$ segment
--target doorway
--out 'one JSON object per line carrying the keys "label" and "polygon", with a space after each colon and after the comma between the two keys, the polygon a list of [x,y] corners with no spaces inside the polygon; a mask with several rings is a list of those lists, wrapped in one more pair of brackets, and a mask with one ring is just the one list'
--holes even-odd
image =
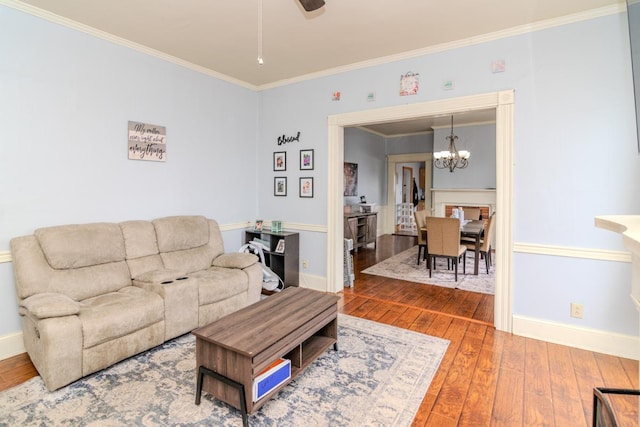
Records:
{"label": "doorway", "polygon": [[342,289],[343,279],[343,214],[342,204],[344,148],[344,127],[405,120],[471,111],[490,110],[495,111],[496,123],[496,162],[497,166],[496,198],[496,279],[494,321],[495,326],[498,330],[512,332],[512,300],[511,275],[513,247],[512,232],[513,157],[514,91],[508,90],[499,92],[369,110],[330,116],[328,120],[327,229],[327,292],[337,292]]}
{"label": "doorway", "polygon": [[413,169],[409,167],[403,166],[402,169],[402,193],[401,202],[404,203],[412,203],[413,199],[412,197],[413,189]]}

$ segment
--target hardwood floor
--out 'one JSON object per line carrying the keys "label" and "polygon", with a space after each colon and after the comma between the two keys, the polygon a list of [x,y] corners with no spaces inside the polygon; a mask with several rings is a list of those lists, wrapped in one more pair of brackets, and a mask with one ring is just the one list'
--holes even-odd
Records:
{"label": "hardwood floor", "polygon": [[[593,387],[638,388],[638,361],[611,356],[521,337],[497,331],[493,328],[493,298],[468,292],[412,283],[363,274],[358,272],[413,245],[416,238],[389,235],[379,237],[377,248],[361,248],[354,258],[356,277],[354,287],[341,291],[340,312],[451,340],[450,345],[413,422],[413,427],[428,426],[591,426]],[[0,391],[23,382],[37,374],[26,354],[0,361]],[[638,426],[638,399],[621,397],[613,400],[614,408],[621,418],[619,425]]]}
{"label": "hardwood floor", "polygon": [[[355,282],[353,288],[344,288],[340,312],[420,332],[450,340],[450,345],[413,422],[413,427],[424,426],[591,426],[593,387],[638,388],[638,361],[611,356],[521,337],[497,331],[493,328],[493,297],[482,297],[475,293],[404,282],[358,273],[362,270],[415,244],[415,240],[402,236],[380,236],[376,249],[360,249],[354,257]],[[619,425],[638,426],[638,399],[624,397],[613,400],[614,409],[620,417]]]}

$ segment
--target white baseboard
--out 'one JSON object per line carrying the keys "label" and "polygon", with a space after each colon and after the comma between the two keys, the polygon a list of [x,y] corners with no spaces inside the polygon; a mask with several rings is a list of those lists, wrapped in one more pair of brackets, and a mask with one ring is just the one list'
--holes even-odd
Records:
{"label": "white baseboard", "polygon": [[311,289],[323,292],[327,292],[327,281],[326,277],[300,273],[299,276],[299,286],[302,287]]}
{"label": "white baseboard", "polygon": [[513,334],[591,351],[640,361],[640,337],[620,334],[599,330],[578,327],[571,325],[550,322],[523,316],[513,316]]}
{"label": "white baseboard", "polygon": [[17,355],[26,352],[23,341],[23,335],[21,331],[5,335],[0,337],[0,361]]}

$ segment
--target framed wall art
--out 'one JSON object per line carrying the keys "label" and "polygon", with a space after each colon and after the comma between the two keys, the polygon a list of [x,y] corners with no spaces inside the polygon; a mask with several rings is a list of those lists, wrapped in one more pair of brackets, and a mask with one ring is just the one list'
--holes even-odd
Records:
{"label": "framed wall art", "polygon": [[300,170],[313,170],[314,168],[314,150],[312,149],[308,149],[306,150],[300,150]]}
{"label": "framed wall art", "polygon": [[348,162],[344,162],[344,196],[358,196],[358,164]]}
{"label": "framed wall art", "polygon": [[286,196],[287,194],[287,178],[285,177],[275,177],[274,180],[274,196]]}
{"label": "framed wall art", "polygon": [[274,152],[273,155],[273,170],[276,171],[286,171],[286,152]]}
{"label": "framed wall art", "polygon": [[313,198],[314,188],[314,177],[300,177],[299,180],[299,197],[304,198]]}

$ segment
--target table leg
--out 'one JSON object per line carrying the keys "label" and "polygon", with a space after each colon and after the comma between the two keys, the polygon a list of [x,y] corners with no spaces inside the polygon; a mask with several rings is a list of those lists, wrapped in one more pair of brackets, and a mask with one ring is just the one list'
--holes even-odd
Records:
{"label": "table leg", "polygon": [[475,254],[474,275],[478,275],[479,260],[480,248],[480,234],[479,232],[476,236],[475,249]]}
{"label": "table leg", "polygon": [[244,385],[230,379],[222,375],[203,366],[200,366],[198,372],[196,396],[195,405],[200,405],[202,389],[203,382],[203,378],[205,374],[213,378],[237,389],[239,393],[243,423],[244,427],[249,427],[248,420],[247,409],[246,405]]}

